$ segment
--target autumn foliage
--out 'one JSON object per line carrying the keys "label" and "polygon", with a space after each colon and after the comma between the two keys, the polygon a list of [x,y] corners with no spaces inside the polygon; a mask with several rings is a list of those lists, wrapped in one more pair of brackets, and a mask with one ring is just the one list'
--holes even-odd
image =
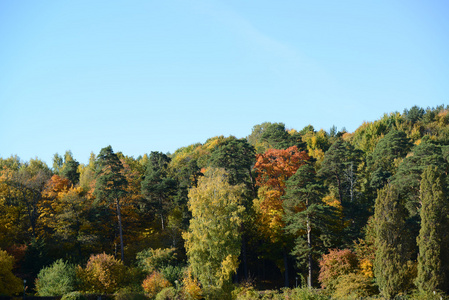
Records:
{"label": "autumn foliage", "polygon": [[156,271],[153,272],[153,273],[146,278],[143,282],[142,286],[144,290],[148,295],[150,298],[154,297],[163,289],[170,286],[170,282],[166,279],[164,277],[160,272]]}
{"label": "autumn foliage", "polygon": [[109,293],[113,293],[119,289],[125,282],[126,278],[126,268],[121,261],[116,259],[111,255],[104,254],[92,255],[88,261],[85,268],[77,267],[77,277],[79,277],[83,283],[82,290],[87,292],[102,293],[108,294]]}
{"label": "autumn foliage", "polygon": [[336,285],[339,277],[346,274],[353,273],[357,270],[358,264],[357,257],[355,253],[348,249],[341,250],[337,249],[331,249],[329,253],[323,256],[320,262],[320,271],[319,280],[321,283],[323,288],[328,288],[333,289]]}
{"label": "autumn foliage", "polygon": [[286,149],[270,149],[262,154],[257,154],[256,159],[256,163],[254,167],[258,175],[256,181],[258,186],[268,186],[272,189],[277,190],[284,194],[286,180],[295,173],[300,166],[310,159],[309,155],[304,151],[300,151],[295,145]]}
{"label": "autumn foliage", "polygon": [[295,145],[286,149],[270,149],[263,153],[256,156],[256,162],[254,169],[257,173],[256,183],[259,187],[258,198],[254,202],[256,211],[259,211],[259,222],[264,233],[268,235],[272,240],[276,240],[284,226],[282,219],[283,215],[282,198],[285,194],[286,182],[297,171],[299,167],[305,164],[310,158],[308,154],[304,151],[300,151]]}

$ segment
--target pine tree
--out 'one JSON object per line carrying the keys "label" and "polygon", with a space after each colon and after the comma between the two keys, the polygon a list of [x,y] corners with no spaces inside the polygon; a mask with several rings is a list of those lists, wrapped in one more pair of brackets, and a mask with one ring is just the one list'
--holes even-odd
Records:
{"label": "pine tree", "polygon": [[383,296],[389,299],[393,298],[399,293],[407,289],[407,264],[409,256],[409,235],[406,229],[406,225],[407,211],[403,204],[394,185],[390,184],[379,190],[375,205],[375,211],[374,218],[376,235],[375,244],[376,251],[375,254],[374,271],[378,286]]}
{"label": "pine tree", "polygon": [[447,234],[449,231],[447,216],[449,211],[449,204],[447,196],[446,183],[445,176],[435,167],[429,166],[423,173],[420,188],[420,198],[422,205],[420,212],[421,220],[421,227],[417,241],[419,249],[418,264],[418,275],[415,282],[420,291],[426,293],[431,293],[438,289],[447,291],[448,285],[448,267],[447,262],[448,258],[448,239]]}
{"label": "pine tree", "polygon": [[121,205],[120,201],[126,192],[127,181],[122,173],[123,169],[123,165],[117,155],[113,151],[111,146],[101,149],[97,163],[98,163],[96,184],[94,194],[97,198],[106,200],[115,204],[117,216],[119,232],[121,252],[121,259],[124,260],[124,251],[122,226],[121,209]]}
{"label": "pine tree", "polygon": [[151,152],[148,160],[146,164],[145,178],[141,183],[141,191],[146,200],[146,202],[155,212],[160,217],[162,230],[166,229],[165,226],[164,218],[172,207],[171,199],[174,195],[176,191],[176,187],[177,183],[175,179],[171,178],[168,173],[168,166],[170,162],[170,158],[166,155],[160,152]]}
{"label": "pine tree", "polygon": [[316,176],[314,168],[309,163],[300,167],[294,175],[290,177],[286,184],[287,188],[283,204],[285,215],[283,218],[287,225],[285,229],[296,237],[295,244],[295,248],[292,254],[296,256],[300,266],[307,266],[308,272],[308,287],[312,288],[313,258],[322,254],[320,247],[324,242],[319,239],[324,236],[326,231],[326,226],[325,221],[330,212],[328,207],[321,201],[323,194],[323,186]]}

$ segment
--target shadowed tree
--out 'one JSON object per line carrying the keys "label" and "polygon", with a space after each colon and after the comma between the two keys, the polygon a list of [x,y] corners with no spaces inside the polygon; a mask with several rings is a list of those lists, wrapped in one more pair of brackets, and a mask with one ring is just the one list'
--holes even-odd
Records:
{"label": "shadowed tree", "polygon": [[150,207],[154,209],[157,215],[159,215],[161,222],[161,227],[164,231],[165,227],[164,218],[171,207],[171,198],[176,194],[177,181],[168,175],[168,166],[170,162],[170,158],[166,155],[160,152],[151,152],[146,166],[145,177],[141,184],[141,190]]}
{"label": "shadowed tree", "polygon": [[123,166],[117,155],[113,152],[112,147],[108,146],[100,150],[97,161],[96,182],[94,193],[95,197],[100,199],[105,200],[109,203],[115,204],[117,217],[120,240],[121,256],[122,262],[124,259],[124,249],[122,225],[121,206],[120,200],[126,194],[127,181],[122,173],[123,169]]}
{"label": "shadowed tree", "polygon": [[320,257],[323,252],[325,241],[322,240],[326,233],[326,217],[332,214],[330,207],[326,206],[322,199],[324,193],[324,187],[321,181],[316,176],[314,168],[310,164],[306,164],[298,168],[295,174],[288,179],[286,183],[286,193],[283,204],[285,214],[283,219],[286,223],[286,230],[295,236],[295,247],[292,254],[296,256],[298,261],[298,266],[302,269],[306,266],[308,270],[308,287],[312,288],[313,261]]}

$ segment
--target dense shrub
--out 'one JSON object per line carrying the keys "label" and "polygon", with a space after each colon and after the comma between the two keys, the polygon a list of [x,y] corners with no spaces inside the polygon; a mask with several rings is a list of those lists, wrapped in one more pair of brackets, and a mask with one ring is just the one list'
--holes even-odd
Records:
{"label": "dense shrub", "polygon": [[349,274],[342,275],[338,278],[338,282],[332,295],[334,298],[341,299],[358,299],[367,297],[378,293],[377,288],[373,285],[373,280],[367,277],[360,273],[351,273]]}
{"label": "dense shrub", "polygon": [[155,300],[174,300],[179,299],[178,295],[178,291],[173,287],[166,287],[159,292],[156,297]]}
{"label": "dense shrub", "polygon": [[136,257],[138,265],[141,269],[150,274],[154,271],[161,271],[165,267],[169,265],[176,265],[177,261],[176,262],[176,257],[175,248],[160,249],[153,249],[149,248],[151,249],[144,250],[138,253]]}
{"label": "dense shrub", "polygon": [[22,281],[12,273],[14,262],[14,258],[5,251],[0,249],[0,295],[12,295],[17,294],[23,291]]}
{"label": "dense shrub", "polygon": [[81,281],[81,287],[83,291],[104,294],[111,294],[117,291],[124,286],[127,280],[126,276],[127,274],[127,269],[120,260],[115,259],[112,255],[104,254],[92,255],[87,262],[85,269],[78,267],[76,271]]}
{"label": "dense shrub", "polygon": [[339,277],[346,274],[355,273],[358,267],[358,263],[356,255],[352,251],[348,249],[340,250],[336,249],[332,249],[328,254],[323,255],[320,264],[320,269],[319,280],[324,288],[327,288],[333,291],[338,283]]}
{"label": "dense shrub", "polygon": [[36,289],[39,296],[61,296],[69,293],[75,290],[76,286],[76,275],[74,266],[66,263],[61,259],[56,261],[51,265],[42,269],[39,273],[36,280]]}
{"label": "dense shrub", "polygon": [[147,292],[149,297],[152,298],[154,297],[163,289],[170,286],[170,282],[166,279],[164,277],[160,272],[155,271],[145,279],[142,285],[143,288],[145,292]]}
{"label": "dense shrub", "polygon": [[176,281],[180,282],[182,280],[183,276],[185,270],[181,267],[180,266],[176,266],[168,265],[168,266],[161,268],[160,273],[174,286]]}

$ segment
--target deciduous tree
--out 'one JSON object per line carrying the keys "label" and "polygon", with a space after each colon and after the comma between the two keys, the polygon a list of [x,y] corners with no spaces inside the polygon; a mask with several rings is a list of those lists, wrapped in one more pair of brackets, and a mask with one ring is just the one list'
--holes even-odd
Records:
{"label": "deciduous tree", "polygon": [[212,168],[207,171],[205,176],[199,179],[198,186],[189,191],[189,209],[192,215],[188,232],[183,235],[190,265],[192,272],[200,281],[205,288],[215,289],[220,288],[230,282],[231,276],[237,269],[241,246],[240,232],[239,228],[242,221],[242,214],[245,209],[241,204],[242,186],[229,185],[228,176],[224,170]]}

